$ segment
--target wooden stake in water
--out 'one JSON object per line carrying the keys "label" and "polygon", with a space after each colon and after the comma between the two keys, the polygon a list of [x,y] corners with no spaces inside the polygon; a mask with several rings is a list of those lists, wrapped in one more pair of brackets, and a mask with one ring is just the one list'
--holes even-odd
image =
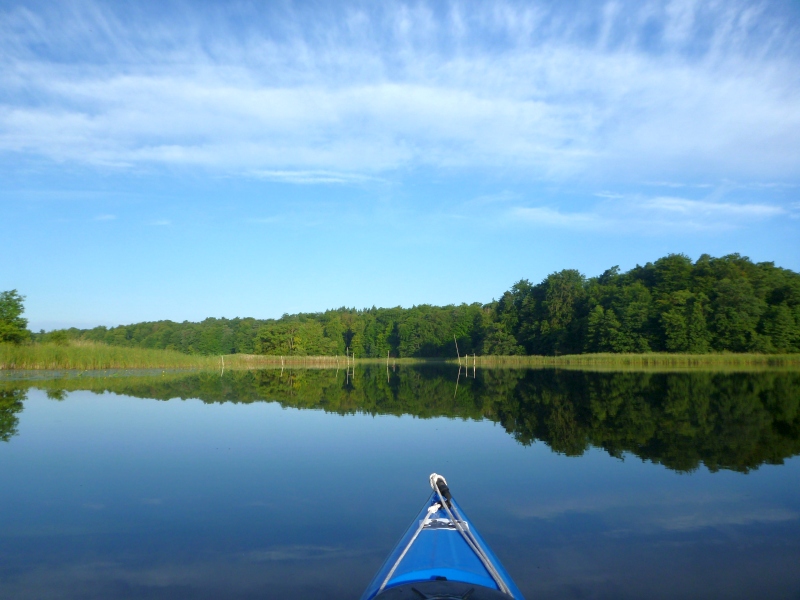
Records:
{"label": "wooden stake in water", "polygon": [[455,334],[454,335],[454,339],[455,345],[457,352],[458,361],[459,367],[461,366],[459,348],[458,350],[457,340]]}

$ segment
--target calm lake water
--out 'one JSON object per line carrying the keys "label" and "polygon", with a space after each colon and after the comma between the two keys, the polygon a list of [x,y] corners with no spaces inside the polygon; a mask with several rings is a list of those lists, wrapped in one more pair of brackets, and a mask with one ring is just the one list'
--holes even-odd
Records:
{"label": "calm lake water", "polygon": [[0,598],[30,599],[357,599],[429,494],[428,476],[433,470],[446,476],[457,499],[528,598],[800,598],[800,459],[800,373],[608,373],[549,370],[486,370],[459,374],[454,367],[367,367],[350,373],[330,371],[191,373],[116,373],[24,379],[14,373],[0,377],[0,575]]}

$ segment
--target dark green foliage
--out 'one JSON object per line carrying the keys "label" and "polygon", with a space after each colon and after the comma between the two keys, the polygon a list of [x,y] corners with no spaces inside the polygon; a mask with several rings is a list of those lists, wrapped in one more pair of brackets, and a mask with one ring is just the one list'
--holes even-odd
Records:
{"label": "dark green foliage", "polygon": [[317,321],[303,317],[286,321],[271,327],[264,326],[257,332],[255,351],[260,354],[271,355],[309,356],[333,355],[337,347],[337,338],[326,336],[324,325]]}
{"label": "dark green foliage", "polygon": [[[99,342],[117,346],[175,350],[189,354],[213,355],[255,352],[256,335],[262,321],[250,318],[220,319],[210,318],[198,323],[185,322],[179,323],[169,321],[147,322],[110,328],[102,326],[87,330],[81,330],[74,328],[63,330],[70,339],[76,339]],[[55,331],[50,333],[34,334],[34,339],[38,341],[51,341]]]}
{"label": "dark green foliage", "polygon": [[515,355],[524,355],[524,348],[518,344],[516,338],[507,331],[501,322],[496,322],[491,324],[485,338],[483,345],[483,352],[488,355],[508,356]]}
{"label": "dark green foliage", "polygon": [[664,346],[667,351],[689,353],[708,353],[710,334],[705,316],[709,300],[701,292],[697,296],[686,290],[680,290],[672,293],[662,302],[662,308],[660,320],[664,335]]}
{"label": "dark green foliage", "polygon": [[11,290],[0,293],[0,342],[4,342],[19,343],[29,338],[30,334],[27,330],[27,320],[21,317],[24,310],[23,302],[24,296],[19,295],[16,290]]}
{"label": "dark green foliage", "polygon": [[735,253],[718,259],[704,254],[694,263],[685,255],[670,255],[622,274],[616,266],[597,277],[586,279],[579,271],[569,269],[553,273],[536,285],[522,279],[497,300],[487,305],[473,304],[361,310],[342,308],[321,313],[286,315],[279,319],[207,319],[200,323],[164,321],[90,330],[67,330],[67,336],[118,345],[173,349],[192,354],[254,353],[297,356],[354,354],[358,358],[405,357],[456,357],[456,341],[460,354],[505,355],[527,354],[558,355],[592,352],[632,353],[657,352],[703,353],[714,352],[800,353],[800,274],[765,263],[755,263]]}
{"label": "dark green foliage", "polygon": [[746,279],[742,278],[730,279],[725,278],[717,282],[713,290],[714,299],[712,305],[713,317],[712,322],[713,342],[716,350],[730,350],[736,352],[759,351],[761,345],[756,329],[760,318],[765,312],[767,307],[765,301],[756,296],[752,284]]}
{"label": "dark green foliage", "polygon": [[769,263],[756,263],[735,254],[717,259],[704,255],[695,263],[683,255],[671,255],[622,274],[616,266],[598,277],[585,280],[575,270],[555,273],[536,286],[521,280],[495,306],[496,320],[504,324],[529,354],[555,355],[588,352],[664,352],[705,353],[711,351],[800,353],[800,275]]}
{"label": "dark green foliage", "polygon": [[49,333],[46,340],[60,346],[64,346],[68,345],[69,341],[69,336],[66,331],[62,330],[57,330]]}

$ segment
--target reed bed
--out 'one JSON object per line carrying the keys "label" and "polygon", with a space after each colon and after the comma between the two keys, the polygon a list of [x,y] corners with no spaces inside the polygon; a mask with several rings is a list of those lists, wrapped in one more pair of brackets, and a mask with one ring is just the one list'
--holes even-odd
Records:
{"label": "reed bed", "polygon": [[[232,369],[239,370],[275,368],[331,369],[352,367],[355,361],[359,364],[380,364],[388,362],[385,358],[363,359],[341,356],[275,356],[239,354],[220,356],[191,355],[169,350],[121,347],[89,342],[74,342],[67,345],[40,343],[17,345],[2,343],[0,347],[0,370],[76,370],[80,371],[118,369]],[[800,354],[779,355],[722,353],[714,354],[671,354],[667,353],[621,354],[606,353],[556,356],[477,356],[461,357],[461,365],[465,360],[469,367],[500,368],[640,369],[800,369]],[[456,362],[441,360],[402,358],[389,358],[389,364],[415,364],[429,362]]]}
{"label": "reed bed", "polygon": [[[226,369],[258,369],[281,368],[324,369],[341,369],[352,368],[356,363],[360,365],[373,364],[387,364],[387,358],[359,358],[347,357],[343,355],[333,356],[285,356],[263,355],[234,354],[215,358],[218,362],[217,366],[222,366]],[[388,365],[415,364],[429,362],[444,363],[446,359],[394,358],[389,358]]]}
{"label": "reed bed", "polygon": [[[190,355],[170,350],[134,348],[82,341],[61,345],[50,343],[38,343],[18,345],[0,343],[0,370],[63,370],[154,369],[246,369],[279,368],[332,369],[353,367],[354,361],[353,357],[337,356],[275,356],[239,354],[220,356],[210,356]],[[359,359],[358,362],[382,362],[386,359]],[[393,360],[397,362],[415,362],[411,359]]]}
{"label": "reed bed", "polygon": [[[777,368],[800,369],[800,354],[771,355],[767,354],[744,354],[728,353],[694,354],[651,353],[635,354],[596,353],[592,354],[554,356],[477,356],[474,360],[477,367],[498,368],[534,368],[539,367],[589,369],[728,369]],[[473,366],[473,357],[467,357],[468,366]]]}
{"label": "reed bed", "polygon": [[169,350],[134,348],[84,342],[75,344],[61,345],[50,343],[39,343],[18,345],[8,344],[0,344],[0,369],[49,370],[84,370],[161,368],[176,369],[196,368],[200,369],[217,368],[220,363],[220,357],[195,356]]}
{"label": "reed bed", "polygon": [[[216,358],[218,367],[224,363],[224,368],[239,369],[284,368],[328,369],[345,368],[353,365],[354,361],[353,357],[337,356],[286,356],[264,355],[234,354]],[[359,364],[364,360],[358,360]]]}

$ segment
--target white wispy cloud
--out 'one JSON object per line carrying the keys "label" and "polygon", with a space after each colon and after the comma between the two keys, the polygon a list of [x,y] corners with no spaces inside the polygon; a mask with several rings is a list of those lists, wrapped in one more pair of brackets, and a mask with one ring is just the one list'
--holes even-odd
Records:
{"label": "white wispy cloud", "polygon": [[598,192],[593,195],[601,198],[612,199],[624,199],[626,195],[622,194],[613,192],[604,191]]}
{"label": "white wispy cloud", "polygon": [[532,225],[546,227],[555,227],[578,230],[604,229],[613,223],[597,212],[566,212],[550,207],[515,207],[509,213],[513,220],[525,222]]}
{"label": "white wispy cloud", "polygon": [[116,220],[116,215],[110,214],[105,214],[101,215],[95,216],[93,220],[98,221],[107,221]]}
{"label": "white wispy cloud", "polygon": [[374,181],[378,178],[358,174],[327,171],[268,171],[254,171],[250,174],[255,177],[269,180],[279,182],[299,184],[345,184],[362,183],[370,181]]}
{"label": "white wispy cloud", "polygon": [[724,219],[761,219],[779,216],[786,214],[786,210],[780,206],[760,203],[747,203],[713,202],[701,200],[693,200],[676,197],[658,197],[642,201],[640,208],[642,212],[660,213],[667,218],[676,217],[704,218],[713,219],[718,217]]}
{"label": "white wispy cloud", "polygon": [[645,182],[646,185],[655,187],[678,188],[710,188],[714,186],[709,183],[691,183],[671,181],[653,181],[651,182]]}
{"label": "white wispy cloud", "polygon": [[[78,1],[36,9],[14,4],[0,13],[0,153],[120,169],[156,166],[202,167],[295,183],[358,183],[363,177],[422,166],[451,169],[507,169],[555,179],[585,172],[595,177],[677,180],[705,177],[795,178],[800,169],[800,87],[797,15],[772,15],[764,3],[741,0],[716,4],[667,0],[584,5],[582,11],[560,4],[497,2],[343,4],[322,12],[291,4],[268,10],[244,3],[235,18],[221,9],[171,8],[152,14]],[[557,220],[563,216],[540,212],[531,218]]]}
{"label": "white wispy cloud", "polygon": [[556,207],[536,206],[517,206],[507,211],[502,218],[507,222],[522,223],[531,226],[569,229],[579,231],[592,230],[613,233],[664,233],[729,230],[791,214],[788,210],[775,204],[759,203],[741,203],[691,199],[676,197],[657,197],[649,198],[633,195],[601,193],[595,195],[604,199],[585,211],[566,211]]}

